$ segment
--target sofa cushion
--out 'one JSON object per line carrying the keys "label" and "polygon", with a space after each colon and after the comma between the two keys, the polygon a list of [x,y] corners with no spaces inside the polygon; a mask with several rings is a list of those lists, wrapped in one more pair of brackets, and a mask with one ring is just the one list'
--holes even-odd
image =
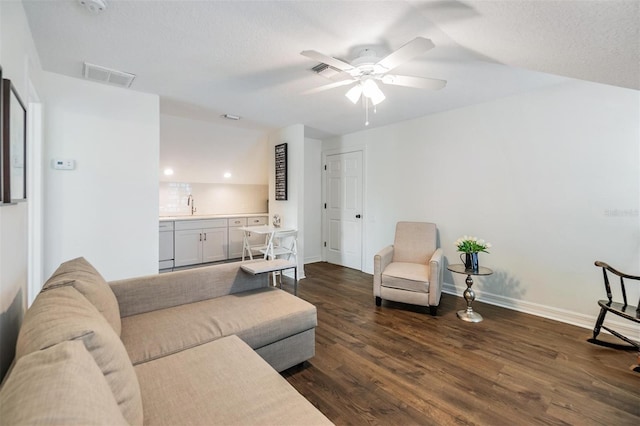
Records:
{"label": "sofa cushion", "polygon": [[417,292],[427,293],[429,290],[429,283],[428,279],[430,270],[428,264],[424,264],[400,262],[391,262],[385,269],[382,274],[382,286]]}
{"label": "sofa cushion", "polygon": [[127,424],[109,387],[102,372],[86,349],[82,341],[67,341],[40,351],[33,352],[19,359],[0,391],[0,418],[3,424],[12,425],[35,424],[68,425],[123,425]]}
{"label": "sofa cushion", "polygon": [[83,257],[81,257],[62,263],[58,268],[43,286],[43,291],[61,286],[66,286],[70,285],[74,287],[94,305],[119,335],[121,331],[121,326],[119,305],[113,292],[108,284],[95,268]]}
{"label": "sofa cushion", "polygon": [[131,361],[135,365],[209,342],[224,336],[237,335],[250,346],[255,349],[307,330],[317,326],[316,308],[311,304],[284,291],[270,287],[259,289],[132,316],[122,319],[122,340],[129,354]]}
{"label": "sofa cushion", "polygon": [[145,424],[162,425],[202,425],[215,424],[238,425],[246,424],[267,425],[314,425],[331,424],[331,422],[251,349],[236,336],[229,336],[194,348],[138,365],[134,368],[139,378],[145,413]]}
{"label": "sofa cushion", "polygon": [[269,286],[269,276],[266,274],[255,276],[240,269],[241,262],[229,262],[202,267],[132,278],[108,282],[117,299],[122,318],[143,313],[219,297],[235,293],[239,293]]}
{"label": "sofa cushion", "polygon": [[131,424],[142,424],[142,407],[137,378],[122,342],[113,329],[93,305],[73,287],[64,286],[40,293],[25,315],[18,337],[16,347],[16,360],[33,352],[47,348],[68,340],[82,340],[104,375],[127,422]]}

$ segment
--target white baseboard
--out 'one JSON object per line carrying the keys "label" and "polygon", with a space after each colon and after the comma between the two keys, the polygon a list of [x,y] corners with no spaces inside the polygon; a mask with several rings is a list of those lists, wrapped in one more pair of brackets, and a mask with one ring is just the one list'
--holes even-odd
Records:
{"label": "white baseboard", "polygon": [[[586,329],[593,330],[597,317],[591,316],[562,309],[520,300],[484,292],[474,289],[476,296],[476,300],[493,305],[562,322],[581,327]],[[608,315],[605,320],[605,324],[609,325],[614,329],[624,335],[633,339],[639,335],[639,328],[629,321],[622,322],[615,319],[615,315]],[[444,282],[442,292],[462,297],[464,289],[458,289],[452,284]],[[608,333],[605,329],[602,333]]]}
{"label": "white baseboard", "polygon": [[322,256],[316,256],[312,257],[306,257],[304,260],[304,264],[314,263],[318,262],[322,262]]}

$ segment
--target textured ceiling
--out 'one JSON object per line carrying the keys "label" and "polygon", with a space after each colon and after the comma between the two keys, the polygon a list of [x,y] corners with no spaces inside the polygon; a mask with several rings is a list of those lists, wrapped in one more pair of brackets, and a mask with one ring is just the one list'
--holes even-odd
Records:
{"label": "textured ceiling", "polygon": [[301,50],[313,49],[350,62],[364,46],[372,48],[382,57],[419,35],[432,39],[436,47],[393,72],[448,80],[447,87],[437,92],[400,87],[382,86],[387,97],[370,121],[374,127],[557,84],[569,77],[640,90],[640,1],[570,1],[349,1],[107,1],[108,8],[94,16],[73,0],[48,1],[22,0],[44,70],[81,78],[83,61],[136,74],[131,90],[160,94],[162,113],[218,122],[224,112],[244,117],[230,125],[268,130],[300,122],[315,130],[315,137],[353,132],[364,128],[364,110],[345,99],[343,87],[308,96],[300,93],[330,81],[309,71],[316,63],[300,55]]}

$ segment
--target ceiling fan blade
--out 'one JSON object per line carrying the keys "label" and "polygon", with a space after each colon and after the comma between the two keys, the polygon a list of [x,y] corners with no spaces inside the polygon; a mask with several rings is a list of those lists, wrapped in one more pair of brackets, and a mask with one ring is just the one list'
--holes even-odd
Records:
{"label": "ceiling fan blade", "polygon": [[447,82],[443,80],[427,78],[399,75],[384,75],[379,79],[385,84],[424,89],[437,90],[444,88]]}
{"label": "ceiling fan blade", "polygon": [[302,92],[303,95],[319,93],[320,92],[332,89],[338,87],[344,86],[352,84],[356,82],[356,80],[343,80],[341,81],[340,81],[321,86]]}
{"label": "ceiling fan blade", "polygon": [[382,66],[388,71],[408,61],[416,56],[425,52],[435,47],[434,43],[429,39],[421,37],[417,37],[411,41],[410,41],[398,49],[381,60],[376,65]]}
{"label": "ceiling fan blade", "polygon": [[347,63],[340,60],[323,54],[314,50],[306,50],[301,52],[301,55],[322,63],[324,63],[342,71],[348,71],[353,69],[354,67]]}

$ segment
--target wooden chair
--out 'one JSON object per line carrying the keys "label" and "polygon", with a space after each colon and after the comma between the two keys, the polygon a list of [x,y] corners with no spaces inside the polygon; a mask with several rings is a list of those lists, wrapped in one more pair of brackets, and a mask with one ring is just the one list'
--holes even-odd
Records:
{"label": "wooden chair", "polygon": [[[593,331],[593,341],[597,342],[597,337],[602,328],[640,350],[640,342],[635,341],[603,325],[606,313],[610,312],[625,319],[636,323],[640,323],[640,300],[637,306],[628,305],[626,290],[624,279],[635,280],[640,284],[640,276],[634,276],[620,272],[610,266],[606,262],[596,261],[595,265],[602,268],[605,288],[607,296],[606,300],[599,300],[598,303],[601,309]],[[608,277],[607,271],[615,275],[620,277],[620,284],[623,303],[613,301],[613,296]]]}

